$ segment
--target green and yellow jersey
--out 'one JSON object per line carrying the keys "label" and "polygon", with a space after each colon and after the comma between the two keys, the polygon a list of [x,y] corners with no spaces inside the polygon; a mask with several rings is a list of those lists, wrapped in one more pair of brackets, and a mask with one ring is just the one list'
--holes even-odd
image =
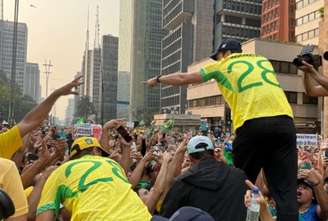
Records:
{"label": "green and yellow jersey", "polygon": [[146,206],[132,189],[122,168],[118,163],[108,158],[87,155],[79,159],[70,161],[64,164],[55,170],[48,179],[43,190],[37,212],[38,215],[48,210],[53,210],[56,215],[58,215],[61,204],[72,213],[71,221],[83,221],[87,220],[94,221],[100,220],[105,221],[149,221],[151,217]]}
{"label": "green and yellow jersey", "polygon": [[284,92],[279,83],[276,77],[276,74],[270,62],[267,58],[253,54],[234,53],[218,62],[214,61],[201,68],[200,73],[204,81],[215,79],[221,92],[232,111],[233,125],[235,130],[242,126],[245,121],[256,118],[277,116],[282,115],[286,115],[293,118],[293,112]]}

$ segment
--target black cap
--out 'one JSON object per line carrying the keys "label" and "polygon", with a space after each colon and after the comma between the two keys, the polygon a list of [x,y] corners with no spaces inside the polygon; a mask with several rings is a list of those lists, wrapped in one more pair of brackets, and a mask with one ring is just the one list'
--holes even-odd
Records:
{"label": "black cap", "polygon": [[210,55],[210,58],[214,59],[212,60],[217,60],[217,54],[222,51],[226,51],[229,50],[233,51],[237,53],[241,53],[242,52],[241,43],[233,39],[228,39],[221,42],[223,43],[220,44],[212,55]]}
{"label": "black cap", "polygon": [[171,218],[169,219],[162,217],[158,216],[154,216],[151,220],[152,221],[215,221],[213,217],[212,217],[206,212],[200,209],[192,207],[183,207],[173,214]]}

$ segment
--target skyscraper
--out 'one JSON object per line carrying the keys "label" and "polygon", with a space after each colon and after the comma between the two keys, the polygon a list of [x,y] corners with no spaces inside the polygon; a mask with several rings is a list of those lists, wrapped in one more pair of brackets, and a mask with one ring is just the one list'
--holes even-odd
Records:
{"label": "skyscraper", "polygon": [[102,57],[101,61],[102,65],[102,81],[101,106],[101,116],[103,122],[113,119],[117,119],[117,94],[118,72],[118,47],[119,41],[118,37],[115,37],[111,35],[105,35],[102,39]]}
{"label": "skyscraper", "polygon": [[216,0],[215,5],[215,47],[223,40],[230,38],[243,42],[252,38],[255,38],[260,36],[262,0],[255,0],[251,1],[241,0]]}
{"label": "skyscraper", "polygon": [[122,72],[126,73],[130,73],[130,79],[129,118],[131,120],[149,120],[152,118],[153,114],[159,112],[159,89],[150,89],[141,82],[160,73],[161,49],[161,42],[163,34],[161,27],[162,0],[144,0],[132,1],[128,1],[121,1],[120,39],[119,66],[119,76]]}
{"label": "skyscraper", "polygon": [[261,34],[261,38],[266,39],[270,39],[277,40],[283,42],[295,42],[295,8],[296,10],[295,0],[263,0],[262,5],[262,17]]}
{"label": "skyscraper", "polygon": [[40,74],[39,65],[35,63],[26,63],[26,67],[24,83],[24,94],[29,96],[33,98],[37,103],[39,103],[41,98],[40,89]]}
{"label": "skyscraper", "polygon": [[99,122],[101,118],[101,98],[102,84],[101,79],[102,81],[101,70],[101,49],[99,48],[94,48],[91,53],[91,66],[90,85],[90,93],[89,98],[90,96],[90,100],[93,104],[96,112],[96,118],[97,122]]}
{"label": "skyscraper", "polygon": [[129,107],[130,91],[130,73],[126,72],[120,72],[118,76],[118,82],[117,101],[117,118],[127,118],[128,116]]}
{"label": "skyscraper", "polygon": [[[119,31],[119,35],[118,68],[118,85],[126,85],[131,81],[126,79],[131,77],[131,69],[132,51],[133,15],[134,11],[133,9],[134,5],[134,1],[128,0],[120,0],[120,12]],[[118,100],[119,102],[124,100],[125,104],[120,108],[118,104],[118,117],[128,118],[128,111],[129,105],[128,105],[130,98],[130,89],[128,84],[128,88],[125,88],[118,86]],[[126,108],[126,111],[119,109],[121,108]]]}
{"label": "skyscraper", "polygon": [[[162,42],[161,74],[164,75],[179,71],[183,72],[187,71],[188,65],[192,63],[193,57],[193,29],[192,18],[194,11],[194,0],[188,1],[181,0],[177,1],[171,1],[163,0],[163,21],[162,19],[163,28],[166,32]],[[160,105],[162,113],[184,113],[186,106],[186,87],[176,87],[164,85],[161,85],[161,101]]]}
{"label": "skyscraper", "polygon": [[306,44],[311,44],[318,45],[319,41],[319,23],[321,18],[321,14],[319,10],[324,6],[324,0],[298,0],[296,3],[296,30],[295,28],[296,41],[301,44],[308,45]]}
{"label": "skyscraper", "polygon": [[[14,23],[9,21],[0,21],[0,74],[5,74],[8,79],[11,79],[12,57],[13,41],[13,37]],[[28,34],[27,25],[24,23],[18,23],[17,39],[16,74],[15,80],[23,92],[24,82],[24,77],[25,69],[27,54],[27,42]]]}
{"label": "skyscraper", "polygon": [[132,65],[130,87],[130,105],[129,114],[131,120],[142,120],[151,121],[154,114],[159,112],[159,88],[148,88],[141,82],[160,74],[161,50],[161,41],[163,36],[163,32],[161,28],[162,8],[162,0],[139,0],[134,2],[133,32]]}

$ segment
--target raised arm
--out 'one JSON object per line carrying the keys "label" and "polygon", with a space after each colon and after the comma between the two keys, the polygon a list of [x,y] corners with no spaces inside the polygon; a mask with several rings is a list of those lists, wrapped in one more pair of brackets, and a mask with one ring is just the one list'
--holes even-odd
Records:
{"label": "raised arm", "polygon": [[328,78],[322,75],[311,65],[305,62],[303,62],[304,65],[298,68],[301,70],[305,73],[304,78],[304,83],[305,89],[307,94],[311,96],[328,96]]}
{"label": "raised arm", "polygon": [[46,119],[53,106],[58,99],[62,96],[69,95],[77,95],[77,92],[72,90],[82,84],[80,81],[80,77],[60,88],[56,90],[41,103],[25,116],[22,121],[18,123],[18,127],[20,131],[21,136],[23,137],[28,133],[39,126],[42,122],[45,118]]}
{"label": "raised arm", "polygon": [[172,74],[166,75],[158,76],[148,80],[147,82],[148,86],[152,87],[155,86],[160,83],[167,85],[170,85],[179,86],[191,84],[201,83],[204,81],[203,80],[199,72],[185,73],[181,72],[177,72]]}
{"label": "raised arm", "polygon": [[166,152],[163,155],[163,159],[162,163],[161,168],[158,175],[153,188],[150,191],[149,196],[146,201],[146,205],[151,213],[152,213],[155,208],[156,204],[160,198],[161,195],[164,191],[168,169],[169,162],[171,159],[170,153]]}
{"label": "raised arm", "polygon": [[138,184],[141,178],[145,167],[148,162],[153,159],[153,156],[151,151],[150,151],[146,153],[146,154],[140,161],[137,165],[136,167],[129,178],[130,183],[132,184],[132,188],[135,188]]}

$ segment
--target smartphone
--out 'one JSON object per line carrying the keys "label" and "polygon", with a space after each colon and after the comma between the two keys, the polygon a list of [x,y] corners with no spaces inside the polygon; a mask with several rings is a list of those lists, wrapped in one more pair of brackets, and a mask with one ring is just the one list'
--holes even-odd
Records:
{"label": "smartphone", "polygon": [[146,141],[145,139],[142,139],[141,150],[142,157],[143,156],[145,156],[147,150]]}
{"label": "smartphone", "polygon": [[118,133],[122,136],[125,141],[129,143],[132,141],[132,138],[126,129],[122,126],[121,126],[117,128]]}

